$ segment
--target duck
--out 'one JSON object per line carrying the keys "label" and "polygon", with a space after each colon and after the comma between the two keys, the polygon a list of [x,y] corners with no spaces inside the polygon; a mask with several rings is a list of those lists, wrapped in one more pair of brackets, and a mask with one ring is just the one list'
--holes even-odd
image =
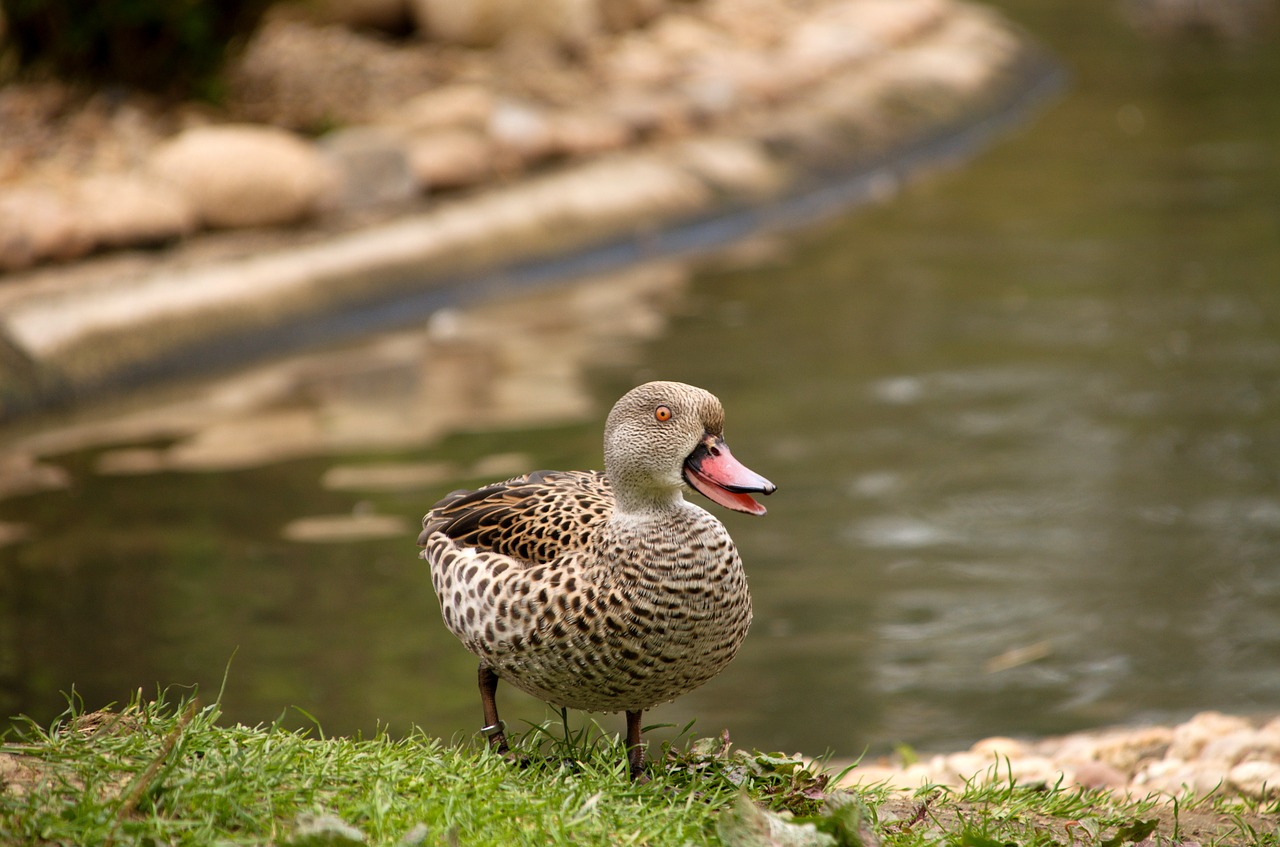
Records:
{"label": "duck", "polygon": [[493,751],[508,756],[509,746],[495,697],[499,680],[561,709],[626,714],[626,759],[631,780],[647,781],[641,722],[644,711],[694,690],[719,674],[737,654],[752,621],[751,599],[741,557],[722,521],[684,495],[693,490],[729,510],[759,516],[767,512],[752,494],[771,495],[777,486],[737,461],[724,441],[724,407],[713,393],[681,382],[655,381],[635,387],[618,400],[605,419],[602,471],[535,471],[477,489],[452,491],[427,511],[418,540],[447,629],[479,660],[478,681],[483,719],[482,731]]}

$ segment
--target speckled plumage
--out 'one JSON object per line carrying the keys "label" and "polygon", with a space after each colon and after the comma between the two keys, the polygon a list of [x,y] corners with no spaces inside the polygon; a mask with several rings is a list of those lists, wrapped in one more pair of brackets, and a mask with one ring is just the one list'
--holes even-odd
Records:
{"label": "speckled plumage", "polygon": [[[436,504],[424,518],[420,540],[446,625],[481,662],[482,694],[486,667],[513,685],[554,705],[592,711],[637,713],[697,688],[719,673],[735,655],[751,623],[751,602],[741,561],[727,530],[713,515],[682,497],[694,453],[729,456],[722,439],[723,411],[715,396],[691,386],[666,382],[645,384],[624,395],[607,418],[605,437],[606,471],[538,471],[473,491],[455,491]],[[756,476],[755,488],[729,486],[729,491],[773,491],[768,481]]]}

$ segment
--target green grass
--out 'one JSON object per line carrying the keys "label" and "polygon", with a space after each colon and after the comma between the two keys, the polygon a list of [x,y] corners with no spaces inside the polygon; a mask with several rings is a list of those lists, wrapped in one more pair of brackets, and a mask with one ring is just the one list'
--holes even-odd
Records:
{"label": "green grass", "polygon": [[478,741],[450,744],[416,733],[406,738],[334,738],[272,726],[222,726],[217,705],[201,707],[193,698],[169,703],[163,696],[152,702],[136,701],[117,713],[70,710],[47,729],[30,724],[0,750],[0,844],[203,845],[207,844],[602,845],[873,845],[1118,845],[1154,837],[1172,843],[1277,845],[1275,808],[1188,808],[1154,803],[1117,803],[1103,796],[1055,788],[1029,789],[1006,784],[972,785],[960,792],[930,789],[909,796],[874,787],[849,796],[826,791],[830,775],[793,758],[734,749],[727,739],[693,739],[687,735],[652,752],[651,782],[636,786],[627,779],[621,742],[590,724],[572,732],[555,723],[527,731],[515,744],[524,766],[491,753]]}

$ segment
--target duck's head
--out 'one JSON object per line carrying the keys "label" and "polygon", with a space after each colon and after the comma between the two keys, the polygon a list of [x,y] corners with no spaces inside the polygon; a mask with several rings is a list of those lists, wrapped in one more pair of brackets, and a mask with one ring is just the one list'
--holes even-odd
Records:
{"label": "duck's head", "polygon": [[777,487],[734,459],[723,439],[724,411],[718,397],[702,389],[678,382],[649,382],[629,391],[615,404],[606,421],[604,444],[605,465],[620,511],[641,510],[679,499],[686,484],[726,508],[758,515],[767,510],[751,497],[751,493],[771,494]]}

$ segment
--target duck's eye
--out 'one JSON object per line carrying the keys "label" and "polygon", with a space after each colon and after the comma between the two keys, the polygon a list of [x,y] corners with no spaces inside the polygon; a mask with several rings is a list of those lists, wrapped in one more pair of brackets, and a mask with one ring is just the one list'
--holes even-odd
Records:
{"label": "duck's eye", "polygon": [[672,413],[669,407],[664,405],[662,405],[657,407],[654,414],[656,419],[661,422],[665,422],[671,419]]}

